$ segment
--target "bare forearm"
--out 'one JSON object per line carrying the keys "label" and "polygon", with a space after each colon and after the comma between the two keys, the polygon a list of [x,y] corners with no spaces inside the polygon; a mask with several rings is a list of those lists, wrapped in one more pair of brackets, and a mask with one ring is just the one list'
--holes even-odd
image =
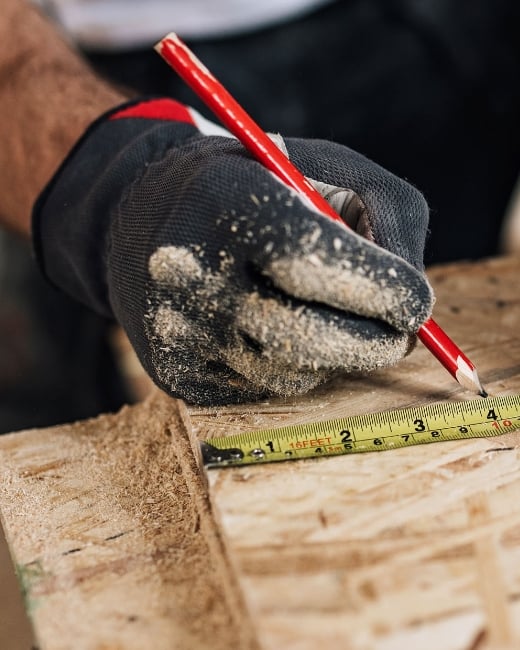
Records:
{"label": "bare forearm", "polygon": [[0,104],[2,115],[0,122],[0,223],[29,236],[31,208],[40,191],[88,125],[104,111],[124,100],[125,96],[95,76],[83,59],[69,46],[43,17],[23,0],[2,0],[2,11],[0,15]]}

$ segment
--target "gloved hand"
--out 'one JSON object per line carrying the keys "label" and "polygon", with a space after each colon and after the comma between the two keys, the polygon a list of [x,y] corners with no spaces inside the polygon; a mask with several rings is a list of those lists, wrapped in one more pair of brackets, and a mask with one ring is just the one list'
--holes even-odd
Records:
{"label": "gloved hand", "polygon": [[357,153],[331,142],[296,139],[279,140],[296,166],[308,176],[361,235],[320,214],[251,157],[237,141],[199,115],[170,99],[155,99],[129,104],[96,121],[81,139],[38,200],[33,219],[35,249],[44,272],[52,282],[107,317],[115,317],[125,329],[146,371],[165,392],[201,404],[217,404],[304,392],[339,372],[367,371],[395,363],[408,352],[415,339],[413,335],[430,314],[433,296],[423,273],[422,260],[428,213],[424,199],[415,189]]}

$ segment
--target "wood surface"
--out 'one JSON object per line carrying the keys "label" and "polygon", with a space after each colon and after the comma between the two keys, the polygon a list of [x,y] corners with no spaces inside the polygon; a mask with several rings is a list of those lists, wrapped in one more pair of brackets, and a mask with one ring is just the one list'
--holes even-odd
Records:
{"label": "wood surface", "polygon": [[[422,650],[472,650],[483,648],[520,648],[520,432],[497,438],[425,445],[386,452],[208,471],[210,495],[263,649]],[[520,394],[520,257],[435,268],[429,274],[437,294],[436,319],[477,365],[482,381],[492,395]],[[275,401],[250,408],[190,409],[193,430],[202,438],[448,400],[474,399],[447,375],[426,350],[418,346],[408,359],[396,367],[364,378],[340,380],[308,396],[287,402]]]}
{"label": "wood surface", "polygon": [[253,649],[257,646],[221,540],[210,511],[204,484],[179,415],[178,403],[157,391],[143,404],[78,424],[9,434],[0,438],[0,509],[2,521],[35,632],[37,647],[42,650],[142,650]]}
{"label": "wood surface", "polygon": [[[514,432],[499,438],[427,445],[378,453],[200,472],[190,447],[199,438],[393,408],[470,398],[422,347],[418,347],[400,366],[365,377],[338,380],[302,398],[215,409],[188,408],[157,391],[141,404],[82,423],[12,434],[0,438],[0,510],[10,549],[21,579],[39,647],[46,650],[84,649],[101,650],[198,648],[376,650],[510,650],[520,647],[520,441]],[[520,258],[505,259],[431,269],[430,275],[438,297],[435,317],[477,365],[483,382],[493,395],[520,393]]]}

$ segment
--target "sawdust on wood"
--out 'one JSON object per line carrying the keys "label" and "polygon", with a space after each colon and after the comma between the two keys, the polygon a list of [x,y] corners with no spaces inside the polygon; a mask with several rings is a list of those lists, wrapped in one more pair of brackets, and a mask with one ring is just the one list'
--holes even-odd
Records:
{"label": "sawdust on wood", "polygon": [[0,504],[8,538],[26,590],[27,601],[41,646],[52,649],[109,647],[202,650],[254,649],[245,609],[211,512],[205,488],[178,411],[178,403],[157,392],[141,405],[123,409],[120,413],[53,429],[24,432],[5,436],[0,447],[0,461],[5,479],[0,490]]}

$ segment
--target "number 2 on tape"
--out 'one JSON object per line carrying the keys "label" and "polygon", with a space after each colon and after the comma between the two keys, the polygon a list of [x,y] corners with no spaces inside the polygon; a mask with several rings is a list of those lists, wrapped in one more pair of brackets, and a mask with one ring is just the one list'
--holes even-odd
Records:
{"label": "number 2 on tape", "polygon": [[520,428],[520,395],[515,395],[467,401],[432,404],[427,406],[382,412],[250,432],[212,439],[200,444],[205,467],[217,467],[243,465],[286,460],[386,450],[420,444],[460,439],[497,436]]}

